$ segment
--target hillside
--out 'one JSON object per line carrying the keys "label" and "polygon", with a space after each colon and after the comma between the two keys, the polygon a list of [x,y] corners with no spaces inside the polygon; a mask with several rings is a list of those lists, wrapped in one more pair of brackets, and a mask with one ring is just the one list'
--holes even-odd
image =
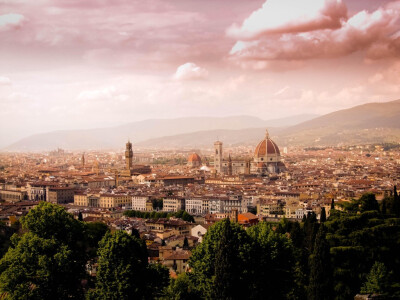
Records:
{"label": "hillside", "polygon": [[[269,128],[271,134],[276,142],[282,146],[320,146],[346,144],[352,145],[357,144],[391,142],[400,141],[400,100],[384,103],[371,103],[358,106],[348,109],[338,111],[286,128]],[[265,128],[247,128],[249,129],[233,130],[205,131],[195,132],[188,134],[176,135],[153,139],[139,143],[140,146],[151,147],[170,148],[191,147],[210,147],[217,137],[227,145],[244,144],[254,144],[264,136]]]}
{"label": "hillside", "polygon": [[254,144],[264,136],[265,128],[268,127],[275,141],[280,145],[317,146],[390,142],[400,142],[400,100],[383,103],[370,103],[316,117],[312,115],[301,115],[287,118],[272,120],[264,120],[249,116],[237,116],[221,118],[209,117],[184,118],[176,119],[156,119],[130,123],[116,127],[99,129],[66,131],[59,131],[35,135],[21,140],[5,149],[9,151],[36,151],[53,149],[60,147],[73,150],[78,149],[114,149],[121,148],[128,139],[132,140],[136,146],[158,148],[210,147],[217,138],[221,140],[227,145]]}
{"label": "hillside", "polygon": [[37,151],[54,149],[59,147],[70,150],[87,149],[112,149],[121,148],[128,139],[136,143],[150,139],[173,135],[185,134],[193,132],[224,129],[229,130],[235,130],[247,128],[263,128],[273,126],[288,126],[302,122],[317,117],[314,115],[299,115],[288,118],[269,120],[263,120],[259,118],[248,116],[236,116],[220,118],[212,117],[202,117],[171,119],[156,119],[134,122],[115,127],[97,129],[56,131],[47,133],[33,135],[23,139],[5,148],[6,151]]}
{"label": "hillside", "polygon": [[353,144],[400,141],[400,100],[383,103],[370,103],[343,110],[338,111],[325,115],[316,118],[282,130],[280,138],[284,143],[300,145],[334,145],[342,143],[347,144]]}

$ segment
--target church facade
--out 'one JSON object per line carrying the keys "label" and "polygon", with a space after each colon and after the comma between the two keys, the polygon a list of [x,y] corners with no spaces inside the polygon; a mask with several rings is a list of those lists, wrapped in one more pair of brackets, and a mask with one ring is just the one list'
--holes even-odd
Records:
{"label": "church facade", "polygon": [[219,174],[228,175],[249,174],[260,175],[264,176],[270,174],[280,173],[286,171],[286,168],[284,164],[281,160],[280,151],[275,142],[273,142],[269,135],[268,130],[266,133],[265,138],[259,142],[255,149],[253,157],[243,160],[232,160],[229,154],[228,160],[223,157],[223,143],[217,140],[214,144],[214,165],[215,171]]}

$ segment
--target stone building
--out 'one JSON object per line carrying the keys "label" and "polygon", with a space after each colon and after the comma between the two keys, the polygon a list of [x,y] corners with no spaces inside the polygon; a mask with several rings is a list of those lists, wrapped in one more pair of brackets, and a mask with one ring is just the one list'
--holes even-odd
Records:
{"label": "stone building", "polygon": [[126,144],[125,155],[125,169],[121,171],[121,176],[124,177],[131,177],[132,175],[143,174],[147,174],[151,173],[151,169],[150,166],[146,165],[133,165],[133,151],[132,144],[129,140]]}
{"label": "stone building", "polygon": [[48,195],[48,200],[50,203],[59,204],[73,203],[74,201],[74,195],[75,189],[72,187],[51,187],[53,188],[49,188]]}
{"label": "stone building", "polygon": [[255,149],[254,156],[243,160],[233,160],[229,154],[228,160],[223,157],[223,143],[219,141],[214,143],[214,148],[215,152],[214,157],[214,167],[216,172],[220,174],[226,175],[249,174],[259,175],[264,176],[270,174],[285,172],[286,168],[284,164],[281,160],[280,151],[276,143],[271,140],[267,129],[265,138],[259,142]]}

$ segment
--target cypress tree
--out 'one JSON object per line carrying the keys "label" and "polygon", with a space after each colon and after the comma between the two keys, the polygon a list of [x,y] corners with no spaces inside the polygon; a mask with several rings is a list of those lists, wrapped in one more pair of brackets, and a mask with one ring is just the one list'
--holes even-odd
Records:
{"label": "cypress tree", "polygon": [[303,214],[302,222],[305,223],[307,219],[307,218],[306,214]]}
{"label": "cypress tree", "polygon": [[215,291],[214,291],[216,299],[234,299],[237,297],[236,290],[240,286],[240,282],[237,274],[235,269],[237,256],[234,252],[235,247],[232,245],[233,237],[232,229],[228,218],[224,223],[222,238],[221,239],[216,252],[215,271]]}
{"label": "cypress tree", "polygon": [[78,216],[78,220],[81,221],[83,221],[83,217],[82,212],[79,212]]}
{"label": "cypress tree", "polygon": [[334,200],[333,198],[331,201],[331,209],[335,209],[335,205]]}
{"label": "cypress tree", "polygon": [[303,246],[308,253],[308,255],[312,254],[314,246],[316,235],[318,231],[318,225],[319,225],[316,218],[316,215],[313,211],[312,213],[308,213],[306,220],[305,220],[303,228],[304,234]]}
{"label": "cypress tree", "polygon": [[394,197],[393,206],[393,213],[397,216],[395,217],[400,217],[400,197],[397,192],[397,188],[398,187],[394,186],[394,194],[393,199]]}
{"label": "cypress tree", "polygon": [[361,289],[361,293],[374,293],[383,294],[387,292],[388,286],[388,279],[389,277],[388,272],[384,264],[380,262],[375,262],[371,269],[370,273],[367,275],[366,280]]}
{"label": "cypress tree", "polygon": [[325,207],[322,207],[321,212],[320,219],[320,223],[324,223],[326,220],[326,214]]}
{"label": "cypress tree", "polygon": [[183,249],[188,249],[189,247],[189,245],[187,237],[185,237],[184,240],[183,245]]}
{"label": "cypress tree", "polygon": [[362,212],[367,211],[372,211],[374,210],[379,211],[379,205],[376,199],[375,194],[371,193],[366,193],[362,195],[359,200],[361,213]]}
{"label": "cypress tree", "polygon": [[382,205],[381,211],[383,215],[386,215],[387,213],[387,208],[386,199],[384,199],[383,198]]}
{"label": "cypress tree", "polygon": [[330,248],[328,243],[326,240],[326,230],[324,225],[321,225],[317,234],[315,241],[314,250],[310,258],[310,280],[308,288],[308,299],[315,300],[326,300],[332,298],[331,285],[332,287],[331,280],[330,257]]}

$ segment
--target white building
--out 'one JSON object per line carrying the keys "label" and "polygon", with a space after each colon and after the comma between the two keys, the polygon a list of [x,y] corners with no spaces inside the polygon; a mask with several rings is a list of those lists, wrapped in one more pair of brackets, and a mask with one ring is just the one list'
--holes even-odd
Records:
{"label": "white building", "polygon": [[208,211],[204,211],[203,203],[203,199],[199,198],[187,198],[189,199],[185,199],[185,209],[189,214],[200,215],[204,214]]}
{"label": "white building", "polygon": [[303,217],[308,215],[308,213],[312,213],[314,211],[310,209],[305,209],[301,208],[296,210],[296,218],[298,219],[302,219]]}
{"label": "white building", "polygon": [[211,225],[207,225],[201,224],[196,226],[191,229],[191,235],[198,238],[198,240],[201,244],[204,235],[206,234],[207,230],[207,228]]}
{"label": "white building", "polygon": [[163,199],[163,211],[166,212],[176,212],[180,210],[185,210],[185,199],[183,198],[168,197]]}
{"label": "white building", "polygon": [[133,196],[132,199],[132,210],[139,211],[146,211],[146,204],[149,199],[149,197],[147,196]]}
{"label": "white building", "polygon": [[244,212],[243,209],[244,211],[242,204],[242,196],[240,195],[232,195],[228,197],[221,198],[221,207],[220,205],[221,211],[219,212],[224,213],[230,213],[234,210],[237,210],[239,214],[240,213],[247,212],[247,206]]}
{"label": "white building", "polygon": [[221,208],[223,207],[223,202],[221,205],[221,200],[218,198],[211,198],[213,199],[209,199],[209,213],[212,214],[218,213],[222,212]]}

